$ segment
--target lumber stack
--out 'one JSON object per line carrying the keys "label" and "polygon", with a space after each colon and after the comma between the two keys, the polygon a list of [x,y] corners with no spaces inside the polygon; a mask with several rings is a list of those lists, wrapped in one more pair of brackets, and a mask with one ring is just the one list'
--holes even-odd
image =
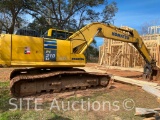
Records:
{"label": "lumber stack", "polygon": [[149,117],[142,120],[160,120],[160,108],[149,109],[145,108],[136,108],[135,111],[136,111],[135,115],[138,116],[151,116],[153,117]]}

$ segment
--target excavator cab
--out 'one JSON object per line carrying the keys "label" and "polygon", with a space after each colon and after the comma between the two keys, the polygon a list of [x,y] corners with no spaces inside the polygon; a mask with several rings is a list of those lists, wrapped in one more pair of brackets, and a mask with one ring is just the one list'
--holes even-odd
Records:
{"label": "excavator cab", "polygon": [[65,40],[70,36],[74,33],[73,32],[69,32],[64,30],[52,29],[53,28],[49,29],[46,33],[45,31],[44,38],[51,38],[56,39]]}
{"label": "excavator cab", "polygon": [[23,28],[19,28],[21,29],[17,29],[14,33],[15,35],[19,35],[28,36],[39,37],[40,35],[37,31],[29,29]]}

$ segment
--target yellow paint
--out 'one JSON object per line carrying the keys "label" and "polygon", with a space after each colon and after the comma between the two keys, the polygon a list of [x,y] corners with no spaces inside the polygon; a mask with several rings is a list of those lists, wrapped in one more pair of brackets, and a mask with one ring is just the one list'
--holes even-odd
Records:
{"label": "yellow paint", "polygon": [[11,35],[9,34],[1,34],[0,37],[0,65],[6,66],[10,66],[11,64]]}
{"label": "yellow paint", "polygon": [[[151,62],[151,58],[149,53],[147,49],[139,35],[136,30],[126,30],[114,26],[108,25],[101,23],[93,23],[84,27],[80,30],[76,32],[72,35],[66,40],[61,40],[49,38],[45,38],[46,41],[47,40],[52,42],[53,41],[56,43],[54,48],[49,48],[49,51],[53,49],[56,54],[52,55],[57,59],[48,61],[44,59],[45,53],[46,48],[44,49],[44,38],[17,35],[1,34],[0,37],[0,65],[4,66],[15,67],[13,66],[20,67],[70,67],[74,67],[85,66],[85,57],[83,54],[88,47],[92,42],[95,36],[97,36],[105,38],[109,38],[114,40],[132,43],[137,47],[147,61]],[[25,49],[29,47],[30,53],[31,54],[25,54]],[[50,29],[47,36],[51,35],[51,30]],[[101,31],[97,32],[100,27]],[[47,46],[54,46],[54,44],[49,45]]]}
{"label": "yellow paint", "polygon": [[[28,36],[12,35],[12,61],[20,61],[35,62],[42,62],[43,60],[43,38],[32,37]],[[30,54],[25,54],[25,49],[26,47],[30,48]]]}
{"label": "yellow paint", "polygon": [[71,61],[71,56],[70,58],[71,52],[71,50],[70,41],[61,40],[57,40],[57,52],[58,50],[57,55],[56,57],[58,62],[61,62],[59,61],[63,62],[67,62]]}

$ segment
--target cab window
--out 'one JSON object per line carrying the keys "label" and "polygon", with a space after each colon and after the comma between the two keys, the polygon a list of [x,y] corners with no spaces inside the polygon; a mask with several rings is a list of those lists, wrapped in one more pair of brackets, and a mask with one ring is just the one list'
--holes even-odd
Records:
{"label": "cab window", "polygon": [[72,33],[67,32],[63,31],[60,31],[52,30],[52,38],[64,40],[68,38],[71,34],[74,34]]}

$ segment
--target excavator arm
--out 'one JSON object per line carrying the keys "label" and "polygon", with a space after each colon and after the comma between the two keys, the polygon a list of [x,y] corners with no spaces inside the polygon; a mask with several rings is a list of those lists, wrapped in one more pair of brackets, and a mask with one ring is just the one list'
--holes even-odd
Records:
{"label": "excavator arm", "polygon": [[156,61],[152,59],[152,58],[142,39],[139,35],[137,31],[133,29],[128,29],[128,30],[114,26],[109,24],[99,23],[92,23],[84,27],[78,31],[68,38],[68,40],[70,40],[72,44],[73,53],[79,54],[83,54],[84,52],[87,48],[92,42],[95,36],[99,37],[106,38],[114,40],[119,41],[130,43],[135,47],[142,56],[146,63],[146,64],[144,67],[144,76],[147,78],[152,79],[151,77],[156,74],[155,68],[156,66]]}

